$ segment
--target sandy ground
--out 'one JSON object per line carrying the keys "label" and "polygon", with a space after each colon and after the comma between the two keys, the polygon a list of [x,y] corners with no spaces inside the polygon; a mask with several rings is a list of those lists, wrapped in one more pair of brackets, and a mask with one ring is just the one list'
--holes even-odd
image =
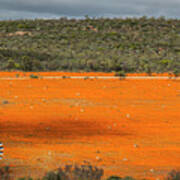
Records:
{"label": "sandy ground", "polygon": [[[17,80],[0,79],[0,141],[4,142],[5,150],[5,154],[3,159],[0,163],[1,166],[8,165],[12,166],[12,177],[18,177],[28,175],[35,177],[42,176],[46,171],[55,169],[66,164],[90,164],[102,167],[105,171],[105,177],[115,174],[121,176],[133,176],[139,179],[145,178],[152,179],[163,178],[170,170],[180,168],[180,100],[180,81],[172,79],[166,80],[151,79],[147,80],[143,79],[125,79],[125,80],[113,79],[25,79],[21,81]],[[15,77],[17,73],[0,73],[0,77]],[[53,74],[45,73],[40,76],[52,76]],[[23,74],[19,76],[29,76],[29,74]],[[53,76],[58,76],[55,72]]]}

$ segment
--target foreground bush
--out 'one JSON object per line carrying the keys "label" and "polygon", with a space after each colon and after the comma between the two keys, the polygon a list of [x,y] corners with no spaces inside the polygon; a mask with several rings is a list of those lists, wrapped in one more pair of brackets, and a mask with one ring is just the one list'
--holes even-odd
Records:
{"label": "foreground bush", "polygon": [[92,165],[88,165],[76,166],[74,167],[70,165],[66,165],[64,169],[63,168],[59,168],[57,171],[53,172],[51,172],[47,173],[43,179],[44,180],[100,180],[104,173],[103,169],[100,169],[96,167],[90,166]]}
{"label": "foreground bush", "polygon": [[8,166],[4,167],[1,167],[0,170],[0,180],[10,180],[10,170]]}
{"label": "foreground bush", "polygon": [[[102,180],[103,174],[104,174],[104,170],[95,166],[87,165],[75,166],[69,165],[67,165],[63,168],[61,168],[61,167],[55,171],[51,171],[47,173],[46,174],[43,178],[35,179],[38,180]],[[11,172],[9,167],[1,167],[0,170],[0,180],[14,180],[12,172]],[[180,171],[176,170],[173,170],[169,172],[167,176],[164,180],[180,180]],[[132,177],[128,176],[124,177],[114,176],[111,176],[105,180],[137,180]],[[19,180],[33,180],[33,178],[29,177],[26,177],[22,178],[17,179]]]}

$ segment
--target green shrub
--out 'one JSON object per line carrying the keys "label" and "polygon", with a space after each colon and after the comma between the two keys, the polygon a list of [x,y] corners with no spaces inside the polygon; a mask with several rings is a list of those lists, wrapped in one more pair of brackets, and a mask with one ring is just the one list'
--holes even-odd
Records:
{"label": "green shrub", "polygon": [[145,69],[145,73],[147,73],[150,77],[152,74],[152,70],[149,64],[145,64],[144,69],[145,67],[144,71]]}
{"label": "green shrub", "polygon": [[63,175],[65,174],[61,174],[56,172],[56,173],[52,171],[50,172],[49,172],[44,176],[42,180],[63,180],[67,179],[67,180],[69,179],[65,176]]}
{"label": "green shrub", "polygon": [[71,77],[69,76],[62,76],[62,79],[69,79]]}
{"label": "green shrub", "polygon": [[[35,71],[71,71],[75,72],[80,71],[95,71],[104,72],[123,71],[126,73],[141,72],[145,72],[150,75],[154,72],[170,72],[177,71],[174,69],[180,69],[180,47],[179,49],[180,39],[179,35],[180,27],[179,28],[180,20],[174,19],[150,18],[142,17],[140,18],[128,18],[124,19],[118,18],[113,19],[103,18],[92,19],[90,18],[74,20],[74,19],[63,18],[56,20],[43,20],[39,19],[35,20],[26,20],[0,21],[0,33],[1,37],[0,56],[0,70],[12,70]],[[33,36],[16,36],[15,31],[23,31],[30,32]]]}
{"label": "green shrub", "polygon": [[111,176],[106,180],[122,180],[122,178],[117,176]]}
{"label": "green shrub", "polygon": [[5,65],[5,69],[13,70],[17,70],[21,69],[21,65],[20,64],[15,62],[11,57],[7,62],[6,67]]}
{"label": "green shrub", "polygon": [[126,77],[126,73],[123,71],[117,71],[119,72],[115,72],[115,76],[124,77]]}
{"label": "green shrub", "polygon": [[34,79],[38,79],[39,77],[36,75],[32,74],[31,73],[30,78]]}
{"label": "green shrub", "polygon": [[6,68],[12,70],[10,69],[15,69],[15,61],[14,60],[10,58],[7,63]]}
{"label": "green shrub", "polygon": [[25,56],[21,57],[21,63],[20,65],[22,70],[25,71],[39,71],[43,70],[43,68],[40,62],[40,61],[33,59],[32,59],[28,56]]}
{"label": "green shrub", "polygon": [[87,76],[85,76],[84,79],[85,80],[89,79],[89,77]]}
{"label": "green shrub", "polygon": [[173,74],[176,78],[177,77],[180,75],[180,69],[175,69],[173,70]]}
{"label": "green shrub", "polygon": [[16,74],[15,77],[18,78],[21,76],[18,74]]}
{"label": "green shrub", "polygon": [[124,178],[116,176],[112,176],[107,179],[108,180],[135,180],[135,179],[129,176],[124,177]]}
{"label": "green shrub", "polygon": [[18,178],[18,180],[33,180],[33,178],[29,177],[25,177],[21,178]]}
{"label": "green shrub", "polygon": [[32,71],[33,67],[33,63],[31,59],[27,56],[23,56],[21,60],[21,65],[23,70],[26,71]]}
{"label": "green shrub", "polygon": [[123,180],[135,180],[133,177],[127,176],[122,179]]}

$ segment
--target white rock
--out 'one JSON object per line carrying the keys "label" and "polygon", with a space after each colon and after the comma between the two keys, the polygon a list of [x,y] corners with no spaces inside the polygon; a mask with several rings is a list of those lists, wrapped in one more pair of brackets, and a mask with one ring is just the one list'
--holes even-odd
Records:
{"label": "white rock", "polygon": [[127,158],[123,158],[123,161],[128,161],[128,159]]}
{"label": "white rock", "polygon": [[51,156],[52,154],[52,152],[50,151],[48,151],[48,155]]}
{"label": "white rock", "polygon": [[96,156],[96,160],[98,160],[98,161],[102,159],[98,156]]}
{"label": "white rock", "polygon": [[154,170],[155,169],[150,169],[150,173],[151,171],[153,174]]}

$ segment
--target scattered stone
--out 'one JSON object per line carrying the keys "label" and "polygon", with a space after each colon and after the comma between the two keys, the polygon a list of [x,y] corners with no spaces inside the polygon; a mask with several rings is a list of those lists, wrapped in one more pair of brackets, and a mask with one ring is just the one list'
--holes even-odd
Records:
{"label": "scattered stone", "polygon": [[84,109],[80,109],[80,112],[84,112]]}
{"label": "scattered stone", "polygon": [[126,117],[129,118],[130,118],[130,114],[126,114]]}
{"label": "scattered stone", "polygon": [[41,99],[43,100],[41,101],[46,102],[46,99],[44,98]]}
{"label": "scattered stone", "polygon": [[32,33],[28,31],[17,31],[13,33],[8,33],[8,36],[11,36],[9,37],[14,36],[26,36],[24,35],[32,36]]}
{"label": "scattered stone", "polygon": [[112,125],[115,127],[118,125],[115,123]]}
{"label": "scattered stone", "polygon": [[99,161],[102,159],[98,156],[96,156],[96,160]]}
{"label": "scattered stone", "polygon": [[15,99],[19,98],[17,97],[19,96],[14,96]]}
{"label": "scattered stone", "polygon": [[48,151],[48,155],[51,156],[52,154],[52,152],[50,151]]}
{"label": "scattered stone", "polygon": [[150,169],[150,172],[153,173],[154,173],[154,169]]}
{"label": "scattered stone", "polygon": [[128,161],[128,159],[127,158],[123,158],[123,161]]}

